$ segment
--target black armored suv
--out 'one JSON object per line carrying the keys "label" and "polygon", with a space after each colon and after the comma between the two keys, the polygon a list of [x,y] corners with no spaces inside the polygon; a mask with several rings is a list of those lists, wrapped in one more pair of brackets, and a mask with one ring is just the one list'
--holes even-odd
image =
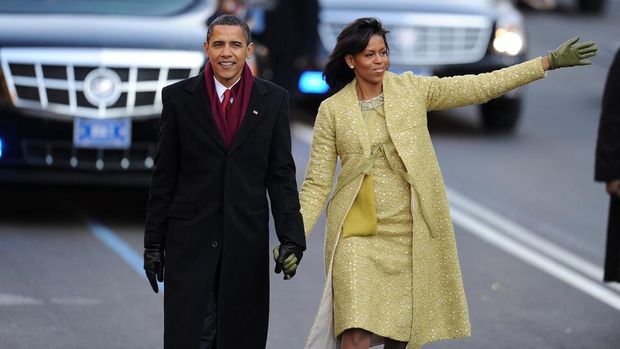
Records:
{"label": "black armored suv", "polygon": [[215,12],[216,1],[202,0],[131,0],[117,1],[99,0],[79,1],[69,0],[41,1],[31,0],[9,1],[0,0],[0,182],[75,182],[145,184],[153,164],[154,145],[161,108],[161,91],[164,86],[198,73],[204,64],[202,43],[205,39],[207,18]]}

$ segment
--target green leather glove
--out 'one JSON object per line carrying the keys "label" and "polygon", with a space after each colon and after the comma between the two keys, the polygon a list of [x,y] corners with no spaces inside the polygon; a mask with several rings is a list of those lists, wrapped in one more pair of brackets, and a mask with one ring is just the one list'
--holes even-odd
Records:
{"label": "green leather glove", "polygon": [[158,294],[158,286],[157,281],[162,282],[164,281],[164,277],[165,255],[163,248],[159,245],[155,245],[144,249],[144,269],[148,280],[154,292]]}
{"label": "green leather glove", "polygon": [[303,255],[303,249],[295,244],[283,244],[276,246],[273,250],[274,260],[276,263],[275,269],[275,273],[279,274],[282,270],[284,275],[284,280],[290,279],[295,275],[297,267]]}
{"label": "green leather glove", "polygon": [[577,44],[580,38],[578,37],[574,37],[564,43],[555,50],[549,52],[548,57],[550,65],[550,69],[583,65],[590,65],[592,62],[587,59],[595,56],[597,52],[597,47],[595,41],[588,41]]}

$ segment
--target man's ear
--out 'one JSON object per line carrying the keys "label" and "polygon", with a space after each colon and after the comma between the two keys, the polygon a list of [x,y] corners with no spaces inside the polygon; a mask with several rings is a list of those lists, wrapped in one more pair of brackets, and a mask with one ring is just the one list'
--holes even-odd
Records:
{"label": "man's ear", "polygon": [[253,56],[251,55],[253,54],[255,47],[255,45],[252,41],[249,45],[248,43],[247,52],[247,57]]}

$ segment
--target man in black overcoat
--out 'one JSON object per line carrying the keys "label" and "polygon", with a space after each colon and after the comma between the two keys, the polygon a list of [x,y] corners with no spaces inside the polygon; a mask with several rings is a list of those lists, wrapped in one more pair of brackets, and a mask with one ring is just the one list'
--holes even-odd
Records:
{"label": "man in black overcoat", "polygon": [[620,282],[620,50],[618,50],[609,71],[603,97],[602,109],[598,133],[598,138],[596,150],[595,180],[606,182],[606,189],[610,197],[610,203],[607,236],[604,281],[613,281]]}
{"label": "man in black overcoat", "polygon": [[163,105],[145,226],[145,270],[154,292],[158,291],[157,279],[165,282],[164,307],[164,347],[170,349],[252,349],[265,348],[267,335],[269,300],[269,227],[268,194],[277,235],[280,242],[276,270],[284,270],[286,280],[292,277],[305,249],[305,240],[292,155],[288,115],[288,93],[275,84],[253,77],[245,61],[254,49],[247,24],[233,16],[220,16],[210,23],[204,48],[208,61],[202,74],[164,88],[162,95]]}

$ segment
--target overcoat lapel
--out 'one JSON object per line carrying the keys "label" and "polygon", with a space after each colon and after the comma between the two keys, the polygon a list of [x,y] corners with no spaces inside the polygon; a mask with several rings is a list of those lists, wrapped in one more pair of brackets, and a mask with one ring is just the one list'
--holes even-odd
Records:
{"label": "overcoat lapel", "polygon": [[266,110],[264,105],[262,96],[266,94],[267,92],[266,88],[257,80],[255,80],[252,89],[247,111],[243,121],[239,129],[233,139],[230,150],[230,153],[234,152],[239,146],[266,115],[265,114]]}
{"label": "overcoat lapel", "polygon": [[186,89],[190,92],[190,97],[186,103],[186,106],[195,120],[225,153],[226,148],[220,132],[213,118],[205,87],[203,75],[201,72],[190,84],[188,84]]}
{"label": "overcoat lapel", "polygon": [[370,145],[370,141],[367,128],[360,109],[356,92],[356,81],[355,79],[343,88],[343,95],[342,97],[343,101],[342,105],[346,107],[344,114],[349,118],[348,122],[351,124],[347,127],[351,127],[357,137],[357,141],[361,146],[363,153],[369,156],[371,152]]}
{"label": "overcoat lapel", "polygon": [[386,76],[383,81],[384,104],[385,122],[391,138],[400,131],[407,129],[412,126],[408,124],[408,120],[406,113],[411,113],[412,111],[404,107],[401,101],[400,103],[400,107],[391,108],[397,105],[401,99],[402,100],[407,96],[402,95],[402,91],[398,90],[395,85],[393,79],[393,73],[386,72]]}

